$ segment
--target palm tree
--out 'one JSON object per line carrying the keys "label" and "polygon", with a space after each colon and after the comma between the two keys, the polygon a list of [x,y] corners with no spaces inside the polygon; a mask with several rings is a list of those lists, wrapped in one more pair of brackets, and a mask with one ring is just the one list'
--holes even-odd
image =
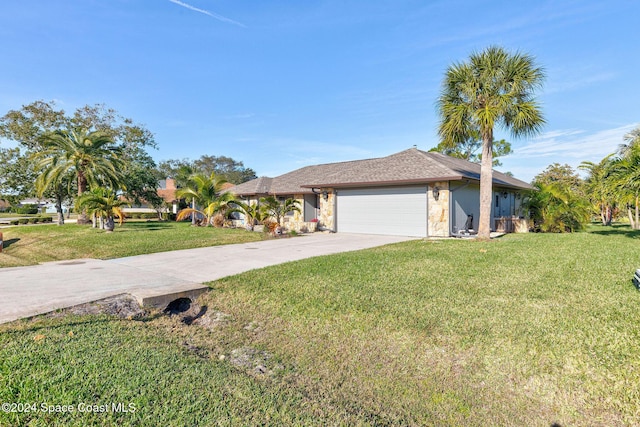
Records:
{"label": "palm tree", "polygon": [[[108,133],[101,131],[90,131],[86,129],[73,129],[69,130],[59,130],[45,134],[41,139],[43,149],[34,155],[38,167],[42,172],[39,178],[41,188],[59,185],[67,173],[72,171],[77,178],[78,196],[82,195],[87,189],[89,185],[104,185],[117,186],[121,176],[122,164],[120,158],[121,150],[115,144],[113,139]],[[86,223],[86,217],[84,213],[78,218],[78,223]]]}
{"label": "palm tree", "polygon": [[229,212],[238,212],[244,215],[245,219],[245,226],[248,230],[252,230],[257,220],[259,222],[264,219],[265,213],[263,207],[258,203],[247,203],[237,200],[233,202],[233,207]]}
{"label": "palm tree", "polygon": [[623,157],[629,154],[634,149],[640,146],[640,127],[638,127],[625,134],[623,137],[625,144],[620,144],[618,152]]}
{"label": "palm tree", "polygon": [[[192,207],[182,209],[177,216],[177,220],[180,221],[191,215],[193,219],[197,213],[205,217],[207,226],[212,225],[213,217],[218,214],[225,215],[232,208],[231,203],[235,201],[234,195],[229,192],[223,192],[223,186],[228,182],[214,173],[209,176],[202,174],[195,174],[190,177],[186,187],[177,190],[175,195],[179,198],[190,198],[193,202]],[[199,205],[202,209],[196,209]]]}
{"label": "palm tree", "polygon": [[526,197],[524,204],[525,208],[529,210],[530,215],[534,222],[534,228],[544,232],[571,232],[583,230],[590,219],[590,211],[589,206],[586,200],[572,188],[560,182],[554,182],[546,183],[536,182],[533,186],[537,189],[533,191]]}
{"label": "palm tree", "polygon": [[[634,229],[640,229],[640,145],[629,148],[625,156],[617,159],[611,164],[611,180],[616,192],[622,203],[626,204],[631,227]],[[632,211],[632,207],[635,207],[635,219]]]}
{"label": "palm tree", "polygon": [[118,217],[121,225],[124,220],[124,214],[120,207],[128,204],[126,201],[119,199],[114,191],[101,187],[96,187],[88,192],[86,192],[77,199],[76,206],[81,209],[85,209],[88,213],[93,214],[102,219],[103,228],[110,232],[114,230],[114,217]]}
{"label": "palm tree", "polygon": [[263,208],[268,215],[275,218],[278,225],[282,225],[281,222],[282,218],[289,212],[297,212],[301,213],[300,205],[298,201],[292,198],[289,198],[281,202],[280,200],[273,196],[268,196],[259,200]]}
{"label": "palm tree", "polygon": [[544,74],[542,69],[535,66],[533,57],[520,53],[511,54],[500,47],[492,46],[481,52],[472,54],[468,62],[456,63],[447,69],[441,94],[437,102],[440,114],[439,134],[445,144],[453,147],[466,140],[476,133],[481,136],[482,142],[480,192],[480,214],[478,232],[478,237],[482,239],[490,239],[492,193],[492,175],[494,128],[498,125],[509,130],[514,137],[537,134],[545,122],[539,106],[533,97],[533,92],[542,85]]}
{"label": "palm tree", "polygon": [[600,216],[603,225],[611,225],[613,217],[613,210],[615,206],[616,192],[611,180],[614,162],[613,158],[614,154],[610,154],[598,163],[587,161],[583,161],[579,166],[580,169],[587,171],[589,175],[586,180],[587,190],[590,199]]}

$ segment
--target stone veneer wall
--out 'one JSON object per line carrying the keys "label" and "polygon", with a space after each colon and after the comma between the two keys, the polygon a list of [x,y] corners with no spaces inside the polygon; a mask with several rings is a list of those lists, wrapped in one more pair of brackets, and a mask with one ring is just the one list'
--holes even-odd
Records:
{"label": "stone veneer wall", "polygon": [[[450,199],[449,182],[444,181],[433,183],[428,186],[427,199],[428,197],[428,237],[450,237]],[[439,187],[439,197],[437,202],[433,196],[433,187]]]}
{"label": "stone veneer wall", "polygon": [[334,214],[335,200],[335,194],[333,189],[322,189],[328,191],[328,197],[326,201],[322,195],[320,195],[319,200],[319,222],[318,226],[325,230],[334,230],[335,218]]}

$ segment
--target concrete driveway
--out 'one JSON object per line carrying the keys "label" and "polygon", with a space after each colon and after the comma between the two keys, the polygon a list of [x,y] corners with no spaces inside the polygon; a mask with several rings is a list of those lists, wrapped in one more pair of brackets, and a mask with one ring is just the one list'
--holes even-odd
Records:
{"label": "concrete driveway", "polygon": [[409,237],[353,234],[340,233],[334,234],[316,233],[295,238],[277,239],[258,242],[174,251],[108,260],[84,259],[47,263],[35,266],[7,268],[0,269],[0,323],[7,322],[124,293],[132,294],[142,305],[160,305],[178,297],[200,293],[207,289],[203,283],[250,270],[311,257],[370,248],[414,239]]}

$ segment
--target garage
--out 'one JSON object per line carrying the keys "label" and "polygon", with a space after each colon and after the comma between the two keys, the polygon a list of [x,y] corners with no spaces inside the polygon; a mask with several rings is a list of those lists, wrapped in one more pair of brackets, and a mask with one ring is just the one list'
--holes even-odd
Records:
{"label": "garage", "polygon": [[401,187],[343,189],[337,190],[337,232],[427,237],[427,186],[405,186]]}

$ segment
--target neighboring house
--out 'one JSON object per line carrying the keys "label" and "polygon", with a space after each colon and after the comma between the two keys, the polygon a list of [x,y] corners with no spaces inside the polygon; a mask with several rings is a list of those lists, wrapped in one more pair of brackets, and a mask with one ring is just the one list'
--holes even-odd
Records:
{"label": "neighboring house", "polygon": [[175,180],[171,178],[167,178],[167,179],[159,181],[158,185],[157,194],[164,199],[167,204],[172,206],[171,212],[175,214],[178,212],[178,207],[179,201],[176,197],[176,192],[177,188],[175,182]]}
{"label": "neighboring house", "polygon": [[[261,177],[233,187],[230,191],[249,201],[257,201],[261,197],[272,195],[282,199],[295,198],[300,202],[302,213],[291,213],[285,220],[286,228],[301,229],[308,222],[318,219],[319,227],[337,232],[363,233],[431,237],[443,237],[466,234],[467,228],[477,228],[479,213],[479,193],[480,165],[434,152],[426,152],[413,148],[385,157],[304,167],[274,178]],[[509,232],[529,230],[521,211],[522,192],[533,188],[527,183],[499,172],[493,171],[493,230]]]}

